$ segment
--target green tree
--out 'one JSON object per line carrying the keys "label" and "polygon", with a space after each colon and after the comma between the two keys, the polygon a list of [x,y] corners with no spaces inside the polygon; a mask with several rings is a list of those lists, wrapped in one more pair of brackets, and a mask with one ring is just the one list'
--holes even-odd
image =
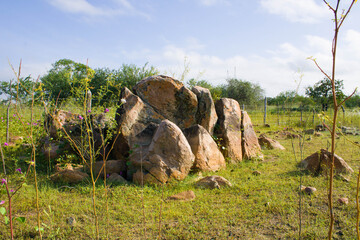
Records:
{"label": "green tree", "polygon": [[32,91],[32,90],[36,83],[30,76],[24,78],[22,77],[19,78],[19,82],[12,80],[11,82],[3,81],[0,84],[0,95],[6,95],[10,97],[11,95],[12,99],[16,99],[18,96],[18,99],[24,102],[25,102],[29,101],[31,97],[28,92],[28,91]]}
{"label": "green tree", "polygon": [[118,101],[121,90],[122,87],[126,87],[131,90],[138,82],[147,77],[159,74],[159,72],[156,68],[152,66],[148,67],[148,64],[146,64],[142,67],[138,67],[133,64],[124,64],[117,70],[111,70],[108,68],[95,69],[95,73],[93,78],[91,80],[90,84],[93,95],[96,100],[95,104],[110,105],[115,103]]}
{"label": "green tree", "polygon": [[[332,87],[331,80],[327,78],[322,79],[313,86],[310,86],[306,88],[306,95],[313,99],[315,103],[320,104],[322,108],[322,111],[327,111],[329,105],[333,104]],[[336,80],[334,81],[335,85],[335,89],[336,97],[339,101],[342,101],[345,97],[345,95],[342,90],[343,90],[344,86],[343,85],[343,80]]]}
{"label": "green tree", "polygon": [[349,108],[354,108],[359,107],[360,109],[360,96],[359,94],[355,94],[357,95],[354,95],[349,99],[345,102],[345,106]]}
{"label": "green tree", "polygon": [[252,83],[248,81],[241,80],[233,78],[227,80],[227,84],[222,86],[222,93],[223,97],[227,97],[232,98],[236,100],[241,104],[245,104],[252,105],[256,104],[263,99],[264,95],[264,90],[257,84]]}
{"label": "green tree", "polygon": [[52,69],[44,76],[40,79],[43,85],[43,89],[44,93],[46,99],[50,100],[54,100],[59,99],[60,102],[70,97],[76,97],[84,94],[82,87],[84,85],[84,81],[88,81],[92,78],[94,74],[94,70],[83,64],[75,62],[69,59],[60,59],[52,65]]}

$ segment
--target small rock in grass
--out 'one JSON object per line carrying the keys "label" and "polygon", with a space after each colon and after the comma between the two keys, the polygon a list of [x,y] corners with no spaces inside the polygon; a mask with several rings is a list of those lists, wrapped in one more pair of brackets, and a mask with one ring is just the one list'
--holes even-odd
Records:
{"label": "small rock in grass", "polygon": [[309,195],[313,194],[316,190],[316,188],[312,187],[301,186],[301,192],[305,193]]}
{"label": "small rock in grass", "polygon": [[261,174],[261,172],[259,171],[253,171],[252,174],[256,176],[262,175]]}
{"label": "small rock in grass", "polygon": [[315,137],[319,137],[322,136],[322,133],[318,132],[315,132],[314,135]]}
{"label": "small rock in grass", "polygon": [[73,217],[68,217],[67,220],[66,219],[68,225],[72,228],[76,225],[76,219]]}
{"label": "small rock in grass", "polygon": [[232,185],[228,180],[223,177],[214,175],[215,176],[211,176],[205,177],[196,182],[196,184],[197,186],[211,189],[216,189],[214,188],[220,189],[220,187],[228,186],[231,187]]}
{"label": "small rock in grass", "polygon": [[347,205],[349,203],[349,199],[345,197],[341,198],[339,198],[338,201],[340,204]]}
{"label": "small rock in grass", "polygon": [[185,191],[171,196],[166,199],[169,200],[177,200],[186,201],[190,201],[194,199],[195,199],[195,193],[191,190],[187,191]]}

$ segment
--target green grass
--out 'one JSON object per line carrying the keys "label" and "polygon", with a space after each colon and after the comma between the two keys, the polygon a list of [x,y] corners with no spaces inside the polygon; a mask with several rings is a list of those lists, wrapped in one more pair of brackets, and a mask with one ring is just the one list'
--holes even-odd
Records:
{"label": "green grass", "polygon": [[[106,220],[106,204],[105,191],[101,181],[97,183],[96,195],[101,239],[106,239],[106,229],[108,229],[109,239],[158,239],[160,233],[161,239],[297,239],[299,232],[299,196],[298,191],[301,173],[297,167],[300,157],[298,139],[294,140],[296,160],[292,148],[291,139],[278,139],[287,150],[264,150],[264,161],[244,161],[236,165],[228,165],[227,169],[214,173],[203,173],[204,176],[215,174],[225,177],[232,183],[234,187],[212,190],[197,188],[194,183],[199,176],[190,174],[183,182],[172,182],[164,186],[139,186],[131,184],[111,186],[108,193],[109,222],[107,227]],[[91,197],[91,182],[67,186],[52,183],[46,174],[40,172],[39,180],[41,219],[44,226],[43,239],[95,239],[95,228]],[[339,239],[356,239],[356,207],[355,203],[357,170],[360,166],[360,149],[341,137],[337,142],[337,152],[355,171],[348,183],[338,179],[334,180],[335,192],[334,197],[335,225],[334,238]],[[304,174],[302,178],[303,185],[315,187],[317,190],[313,196],[302,195],[302,209],[301,213],[302,227],[302,239],[326,239],[329,220],[327,202],[327,177]],[[35,191],[31,172],[26,184],[13,199],[14,215],[27,217],[25,224],[15,222],[15,239],[39,239],[35,230],[36,222]],[[330,140],[328,132],[304,142],[304,158],[322,148],[326,148]],[[250,113],[258,133],[264,133],[277,140],[275,131],[282,130],[283,126],[272,125],[268,128],[261,126],[262,121],[257,120],[257,116]],[[166,197],[187,190],[194,190],[196,197],[193,201],[187,202],[166,201]],[[6,158],[9,163],[18,162],[23,153],[16,147],[5,149]],[[0,224],[0,239],[9,239],[8,226]],[[349,205],[343,206],[336,202],[339,197],[349,197]],[[73,228],[66,222],[69,217],[75,218],[76,223]],[[0,186],[0,200],[5,200],[4,187]],[[360,136],[349,136],[350,140],[360,142]],[[159,234],[159,222],[161,210],[161,231]],[[256,170],[262,174],[257,176],[252,173]],[[12,172],[19,165],[13,164]],[[1,127],[1,139],[5,136]]]}

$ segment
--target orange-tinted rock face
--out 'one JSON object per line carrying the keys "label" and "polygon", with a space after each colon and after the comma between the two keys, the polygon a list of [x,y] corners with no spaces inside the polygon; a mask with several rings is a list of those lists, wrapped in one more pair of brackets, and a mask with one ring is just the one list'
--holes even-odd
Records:
{"label": "orange-tinted rock face", "polygon": [[134,93],[140,97],[143,101],[147,103],[158,113],[166,119],[168,119],[178,125],[181,129],[192,126],[196,123],[196,115],[198,103],[196,95],[188,89],[180,82],[172,78],[159,75],[161,76],[155,76],[149,77],[141,81],[134,88]]}

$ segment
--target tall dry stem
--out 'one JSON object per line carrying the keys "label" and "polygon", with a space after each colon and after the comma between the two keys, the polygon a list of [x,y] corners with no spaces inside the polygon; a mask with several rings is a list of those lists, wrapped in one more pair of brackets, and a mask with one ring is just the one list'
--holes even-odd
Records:
{"label": "tall dry stem", "polygon": [[352,0],[350,5],[345,12],[343,9],[339,17],[340,0],[337,0],[335,7],[330,5],[327,0],[322,0],[329,8],[333,12],[334,18],[334,35],[332,43],[332,63],[331,74],[327,74],[318,64],[316,60],[312,58],[312,59],[320,71],[331,81],[331,85],[333,100],[333,110],[334,110],[332,123],[332,127],[326,126],[331,134],[331,160],[329,182],[328,201],[329,205],[329,209],[330,221],[328,233],[328,240],[332,239],[334,224],[333,199],[333,190],[334,168],[335,140],[336,132],[336,128],[338,113],[339,109],[343,103],[353,95],[355,91],[343,101],[339,103],[336,95],[335,81],[336,59],[338,40],[338,36],[340,28],[348,15],[352,7],[357,0]]}

